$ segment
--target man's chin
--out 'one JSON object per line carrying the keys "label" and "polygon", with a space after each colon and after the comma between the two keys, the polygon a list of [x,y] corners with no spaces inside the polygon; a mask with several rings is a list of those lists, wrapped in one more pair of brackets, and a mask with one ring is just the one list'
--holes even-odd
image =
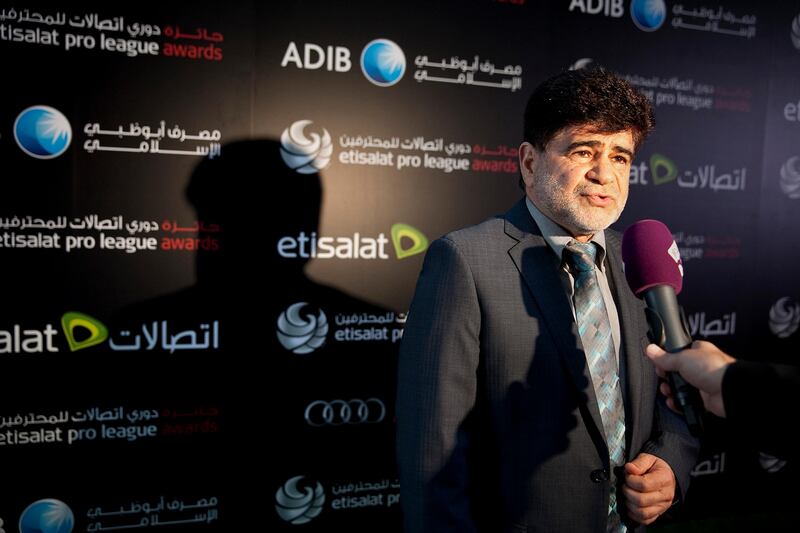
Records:
{"label": "man's chin", "polygon": [[592,234],[601,231],[603,231],[609,227],[619,219],[619,215],[612,217],[606,217],[602,219],[584,220],[579,221],[572,227],[577,227],[579,232],[582,234]]}

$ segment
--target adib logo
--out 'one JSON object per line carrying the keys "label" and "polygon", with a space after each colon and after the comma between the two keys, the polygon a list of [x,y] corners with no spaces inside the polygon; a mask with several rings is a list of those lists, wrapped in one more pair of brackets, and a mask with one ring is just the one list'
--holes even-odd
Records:
{"label": "adib logo", "polygon": [[662,26],[666,18],[666,6],[664,0],[632,0],[630,7],[630,11],[632,19],[637,28],[643,31],[650,32],[655,31]]}
{"label": "adib logo", "polygon": [[622,17],[624,13],[623,0],[571,0],[569,7],[569,12],[578,11],[582,13],[593,15],[601,14],[605,16],[616,18]]}
{"label": "adib logo", "polygon": [[319,482],[305,481],[303,476],[294,476],[276,491],[276,510],[281,519],[294,525],[304,524],[310,521],[321,513],[325,500],[325,494],[322,486]]}
{"label": "adib logo", "polygon": [[[396,84],[402,79],[406,69],[406,59],[402,49],[397,43],[385,38],[378,38],[367,43],[362,50],[360,58],[360,66],[363,74],[368,81],[380,87],[388,87]],[[350,71],[352,67],[351,52],[348,47],[339,45],[322,45],[315,43],[298,43],[291,41],[287,46],[280,63],[281,67],[285,68],[291,65],[302,70],[325,70],[329,72],[345,73]]]}
{"label": "adib logo", "polygon": [[360,62],[362,71],[366,78],[372,83],[382,87],[386,87],[394,85],[402,79],[406,69],[406,60],[402,49],[393,41],[386,39],[376,39],[367,44],[362,51]]}
{"label": "adib logo", "polygon": [[28,108],[21,112],[16,119],[13,127],[14,137],[18,145],[26,154],[38,159],[53,159],[64,153],[69,146],[72,138],[72,131],[71,126],[66,116],[56,109],[48,106],[37,105]]}
{"label": "adib logo", "polygon": [[[630,5],[630,12],[633,22],[638,29],[648,32],[655,31],[661,27],[666,19],[667,12],[664,0],[631,0]],[[624,16],[624,0],[571,0],[568,10],[591,15],[599,15],[618,19]]]}
{"label": "adib logo", "polygon": [[73,513],[69,507],[62,501],[55,499],[43,499],[35,502],[30,505],[22,512],[19,522],[19,529],[20,533],[71,533],[73,529],[75,520]]}
{"label": "adib logo", "polygon": [[333,145],[330,134],[326,129],[322,128],[320,133],[310,131],[309,127],[313,122],[309,120],[298,120],[284,130],[281,136],[281,146],[280,151],[282,159],[288,167],[301,174],[310,174],[315,173],[324,168],[329,164],[333,150]]}

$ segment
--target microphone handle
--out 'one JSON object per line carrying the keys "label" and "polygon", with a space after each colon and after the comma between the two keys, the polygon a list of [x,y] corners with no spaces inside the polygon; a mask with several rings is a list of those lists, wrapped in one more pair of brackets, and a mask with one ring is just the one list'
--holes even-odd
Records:
{"label": "microphone handle", "polygon": [[[690,347],[692,342],[683,312],[678,303],[674,289],[668,285],[659,285],[644,291],[644,299],[647,306],[647,319],[650,326],[652,341],[668,352],[673,353]],[[684,380],[678,372],[668,372],[668,377],[674,397],[684,414],[690,433],[694,436],[700,436],[703,431],[703,424],[701,416],[704,411],[702,400],[697,389]]]}

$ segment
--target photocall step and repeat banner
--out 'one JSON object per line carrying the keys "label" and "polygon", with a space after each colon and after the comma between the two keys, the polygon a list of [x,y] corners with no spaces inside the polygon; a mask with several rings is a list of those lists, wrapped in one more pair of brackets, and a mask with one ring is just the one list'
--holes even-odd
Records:
{"label": "photocall step and repeat banner", "polygon": [[[5,3],[0,7],[0,53],[4,70],[0,126],[0,263],[3,275],[0,321],[0,532],[59,533],[117,530],[214,531],[401,531],[400,486],[394,458],[396,363],[407,313],[426,248],[442,234],[506,211],[520,196],[518,158],[524,106],[533,87],[559,71],[603,64],[642,91],[655,104],[658,126],[632,165],[630,200],[616,230],[644,218],[660,219],[671,229],[684,261],[685,285],[680,297],[694,338],[711,340],[740,358],[797,363],[800,317],[800,245],[800,3],[727,0],[481,0],[466,2],[286,2]],[[746,530],[784,524],[796,501],[798,466],[759,447],[758,436],[729,435],[723,420],[709,420],[706,440],[682,509],[662,521],[664,531],[699,526]],[[786,412],[786,426],[796,424],[797,413]]]}

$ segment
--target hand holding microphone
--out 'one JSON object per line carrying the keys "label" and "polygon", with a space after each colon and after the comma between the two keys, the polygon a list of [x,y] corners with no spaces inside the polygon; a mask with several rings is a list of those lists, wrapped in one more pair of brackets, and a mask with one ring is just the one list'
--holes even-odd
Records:
{"label": "hand holding microphone", "polygon": [[[646,312],[651,341],[670,353],[677,352],[692,345],[692,339],[683,313],[677,302],[677,294],[682,290],[683,269],[678,249],[668,228],[661,222],[654,220],[640,220],[625,230],[622,240],[622,253],[626,278],[631,289],[637,297],[643,298],[647,306]],[[697,389],[690,385],[676,372],[669,372],[668,376],[674,397],[683,412],[691,434],[697,436],[702,432],[702,421],[703,405]]]}
{"label": "hand holding microphone", "polygon": [[[704,341],[694,341],[689,349],[673,353],[666,352],[656,345],[652,344],[647,347],[645,352],[647,356],[654,364],[660,376],[665,377],[667,372],[677,372],[692,385],[698,388],[706,409],[716,415],[724,418],[726,414],[722,391],[722,381],[728,366],[737,360],[723,352],[712,343]],[[666,390],[667,384],[662,384],[662,391],[667,397],[667,404],[674,409],[678,408],[671,390]]]}

